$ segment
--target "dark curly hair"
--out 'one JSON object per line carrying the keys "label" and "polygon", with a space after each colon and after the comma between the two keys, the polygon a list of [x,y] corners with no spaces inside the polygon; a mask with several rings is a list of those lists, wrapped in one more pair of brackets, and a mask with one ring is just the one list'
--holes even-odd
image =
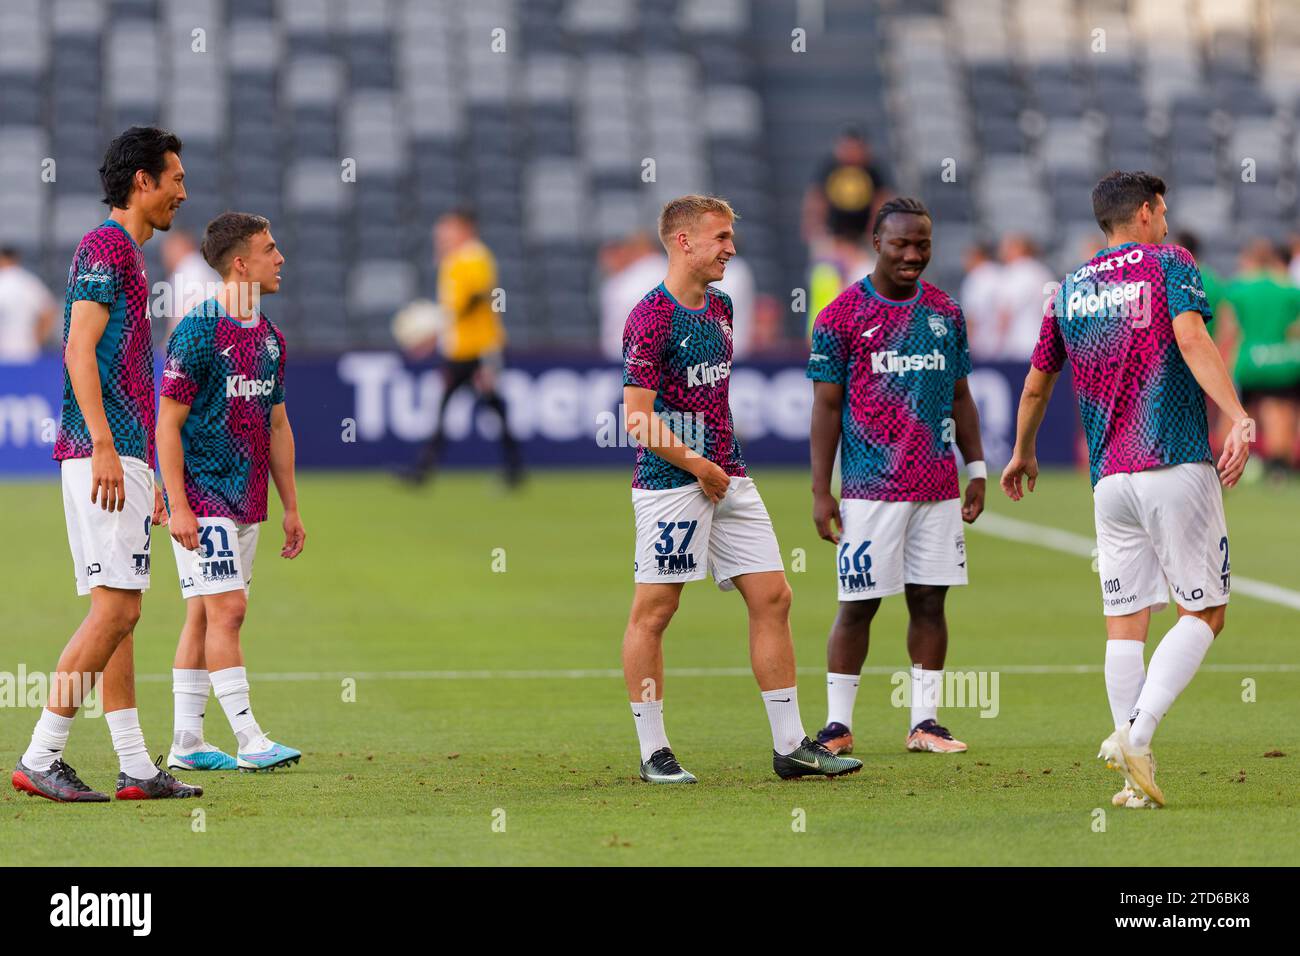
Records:
{"label": "dark curly hair", "polygon": [[104,192],[103,202],[111,208],[127,208],[136,171],[143,170],[157,183],[166,164],[166,153],[172,152],[178,155],[182,152],[182,142],[173,132],[156,127],[133,126],[114,139],[107,148],[99,173]]}

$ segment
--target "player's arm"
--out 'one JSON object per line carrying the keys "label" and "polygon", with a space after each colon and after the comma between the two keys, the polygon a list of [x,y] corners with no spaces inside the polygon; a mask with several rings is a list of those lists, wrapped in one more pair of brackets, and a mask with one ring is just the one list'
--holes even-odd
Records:
{"label": "player's arm", "polygon": [[273,406],[271,413],[270,471],[284,510],[283,527],[285,535],[285,543],[281,553],[282,557],[292,559],[301,553],[305,544],[306,532],[298,510],[295,468],[295,444],[285,405],[282,401]]}
{"label": "player's arm", "polygon": [[[961,377],[954,382],[953,415],[955,430],[955,440],[963,458],[968,464],[979,463],[983,468],[984,456],[980,431],[978,409],[970,391],[967,377]],[[986,477],[968,477],[962,509],[962,518],[968,523],[974,522],[984,509],[986,490]]]}
{"label": "player's arm", "polygon": [[818,534],[823,539],[838,544],[842,530],[838,504],[831,490],[831,483],[835,456],[841,440],[844,385],[835,382],[813,381],[813,402],[810,433],[810,447],[814,521]]}
{"label": "player's arm", "polygon": [[1029,492],[1034,490],[1039,470],[1036,454],[1036,439],[1047,409],[1059,372],[1046,372],[1032,365],[1025,381],[1017,416],[1016,439],[1012,457],[1006,466],[1001,478],[1001,488],[1013,500],[1020,500],[1023,496],[1022,479],[1026,479]]}
{"label": "player's arm", "polygon": [[164,394],[160,400],[156,434],[157,456],[170,507],[169,527],[172,538],[189,551],[199,547],[197,519],[187,498],[184,477],[184,455],[181,430],[191,411],[190,405]]}
{"label": "player's arm", "polygon": [[104,510],[121,511],[126,503],[123,467],[114,445],[114,438],[105,413],[96,350],[109,322],[108,305],[88,300],[73,302],[65,359],[71,385],[92,442],[92,458],[91,502],[99,503]]}
{"label": "player's arm", "polygon": [[718,503],[725,496],[730,480],[724,469],[688,447],[653,410],[656,393],[653,389],[630,385],[624,385],[624,401],[626,412],[626,428],[629,435],[669,463],[686,471],[696,477],[703,491],[710,500]]}
{"label": "player's arm", "polygon": [[1234,486],[1243,473],[1249,454],[1249,442],[1254,440],[1254,424],[1239,401],[1237,394],[1218,348],[1205,327],[1205,319],[1201,312],[1187,311],[1178,314],[1173,320],[1173,327],[1180,353],[1199,385],[1232,422],[1232,428],[1224,443],[1223,451],[1217,465],[1223,487]]}

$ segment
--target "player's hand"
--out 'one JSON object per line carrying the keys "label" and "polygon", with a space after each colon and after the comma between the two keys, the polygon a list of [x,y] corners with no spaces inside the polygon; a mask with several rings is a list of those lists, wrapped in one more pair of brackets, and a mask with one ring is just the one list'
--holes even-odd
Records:
{"label": "player's hand", "polygon": [[157,526],[168,523],[168,515],[162,489],[155,483],[155,497],[154,508],[152,518],[152,525]]}
{"label": "player's hand", "polygon": [[835,544],[839,543],[843,530],[839,506],[834,496],[827,492],[814,494],[813,518],[817,532],[822,539]]}
{"label": "player's hand", "polygon": [[1217,465],[1222,487],[1232,487],[1238,482],[1244,471],[1249,455],[1249,444],[1255,437],[1255,421],[1247,417],[1235,422],[1225,441],[1223,451]]}
{"label": "player's hand", "polygon": [[169,525],[171,537],[186,550],[195,551],[199,548],[199,537],[197,520],[193,512],[187,507],[178,505],[173,507]]}
{"label": "player's hand", "polygon": [[1012,501],[1019,501],[1024,495],[1022,484],[1022,479],[1026,480],[1028,491],[1033,493],[1039,472],[1036,456],[1023,457],[1018,454],[1014,454],[1011,460],[1006,466],[1001,477],[1001,488]]}
{"label": "player's hand", "polygon": [[285,512],[283,523],[283,529],[285,533],[285,543],[280,555],[288,560],[294,558],[302,552],[305,542],[306,534],[304,525],[297,511]]}
{"label": "player's hand", "polygon": [[967,483],[964,501],[961,511],[963,521],[967,523],[973,523],[982,513],[984,509],[986,492],[986,480],[982,478],[971,478]]}
{"label": "player's hand", "polygon": [[122,511],[125,504],[125,488],[123,468],[118,454],[112,444],[94,445],[91,458],[92,479],[91,484],[91,502],[99,504],[104,511]]}
{"label": "player's hand", "polygon": [[709,460],[701,458],[695,470],[695,474],[703,491],[710,501],[717,503],[724,498],[729,487],[730,479],[724,469]]}

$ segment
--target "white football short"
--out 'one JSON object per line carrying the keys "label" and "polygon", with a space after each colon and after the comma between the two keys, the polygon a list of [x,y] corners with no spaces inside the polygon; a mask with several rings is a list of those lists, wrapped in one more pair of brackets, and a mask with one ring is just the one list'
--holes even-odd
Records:
{"label": "white football short", "polygon": [[1171,589],[1177,604],[1188,611],[1226,604],[1230,593],[1230,568],[1228,540],[1220,483],[1214,466],[1207,462],[1196,462],[1103,477],[1094,488],[1098,559],[1104,613],[1109,617],[1130,614],[1148,607],[1158,612],[1167,606]]}
{"label": "white football short", "polygon": [[885,501],[858,499],[841,499],[842,536],[837,549],[837,569],[839,600],[846,601],[877,599],[903,592],[905,584],[947,586],[966,585],[968,580],[960,499],[953,499],[929,502]]}
{"label": "white football short", "polygon": [[638,583],[681,583],[704,579],[708,570],[722,590],[733,589],[732,578],[749,573],[784,570],[781,554],[766,508],[751,477],[732,477],[724,499],[716,505],[708,499],[697,483],[679,488],[662,490],[632,489],[636,529],[634,580]]}
{"label": "white football short", "polygon": [[124,477],[125,504],[121,511],[107,511],[91,500],[91,458],[66,459],[61,464],[61,480],[67,530],[74,566],[77,594],[87,596],[92,588],[102,586],[131,590],[147,590],[150,583],[150,547],[155,494],[153,472],[138,458],[123,456],[121,460]]}
{"label": "white football short", "polygon": [[227,517],[198,517],[199,535],[199,548],[195,551],[186,550],[177,540],[171,539],[179,573],[182,598],[187,599],[203,595],[213,595],[242,588],[247,592],[250,586],[260,524],[238,524]]}

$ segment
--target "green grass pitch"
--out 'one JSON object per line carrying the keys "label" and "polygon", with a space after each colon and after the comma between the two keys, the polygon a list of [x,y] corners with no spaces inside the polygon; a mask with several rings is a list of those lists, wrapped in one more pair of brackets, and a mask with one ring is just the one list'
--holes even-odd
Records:
{"label": "green grass pitch", "polygon": [[[862,773],[836,781],[779,782],[771,772],[767,722],[747,664],[744,608],[739,598],[703,583],[690,586],[667,638],[667,728],[677,754],[702,782],[693,788],[649,787],[638,780],[634,729],[616,668],[631,590],[632,519],[627,471],[537,474],[518,495],[503,496],[494,475],[456,473],[416,493],[383,476],[305,474],[301,494],[310,540],[298,562],[279,559],[278,509],[264,529],[244,641],[257,717],[273,736],[305,751],[299,767],[275,774],[187,774],[209,791],[201,801],[61,806],[4,790],[0,800],[0,862],[6,865],[507,864],[1086,864],[1294,864],[1300,861],[1300,676],[1296,610],[1234,594],[1226,632],[1155,738],[1166,811],[1115,811],[1108,803],[1119,778],[1094,759],[1109,719],[1101,673],[1104,636],[1097,581],[1086,558],[968,531],[971,585],[950,595],[951,669],[1000,669],[999,715],[982,719],[974,708],[940,713],[971,751],[951,757],[903,752],[907,713],[890,706],[890,671],[906,667],[903,602],[890,599],[879,614],[854,722]],[[87,605],[75,596],[56,482],[0,484],[7,542],[0,555],[5,592],[0,671],[49,670]],[[790,567],[802,548],[804,571],[791,571],[802,711],[810,733],[824,721],[824,638],[835,607],[832,548],[814,537],[806,473],[759,469],[756,474]],[[1300,486],[1233,489],[1227,497],[1234,573],[1300,591],[1296,538]],[[137,642],[139,705],[150,748],[165,753],[171,729],[170,661],[182,613],[169,541],[160,534]],[[1083,476],[1054,472],[1019,506],[990,489],[991,510],[1089,536],[1092,502]],[[93,787],[111,788],[117,767],[102,720],[78,719],[67,757]],[[0,707],[0,753],[11,765],[27,743],[36,711]],[[213,699],[206,720],[209,740],[230,748],[230,731]],[[1156,619],[1156,636],[1172,623],[1172,609]],[[1254,702],[1243,701],[1245,679],[1254,680]]]}

